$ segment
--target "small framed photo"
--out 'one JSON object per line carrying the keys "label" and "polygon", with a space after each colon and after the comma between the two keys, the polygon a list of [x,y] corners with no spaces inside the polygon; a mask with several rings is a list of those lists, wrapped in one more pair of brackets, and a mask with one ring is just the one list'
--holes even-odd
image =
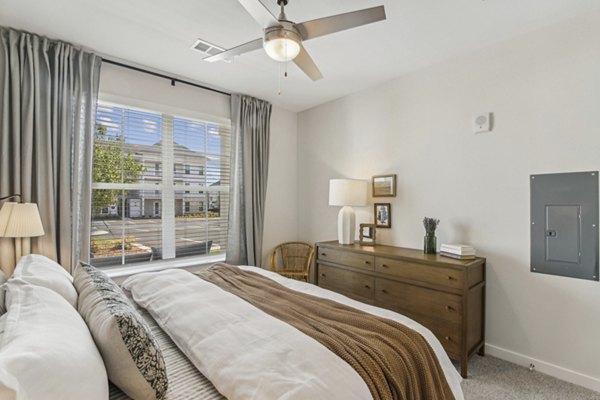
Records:
{"label": "small framed photo", "polygon": [[376,241],[376,228],[375,224],[367,224],[361,223],[359,231],[359,245],[364,246],[375,245]]}
{"label": "small framed photo", "polygon": [[375,225],[379,228],[391,228],[391,203],[375,203],[374,206]]}
{"label": "small framed photo", "polygon": [[391,175],[385,175],[373,176],[372,187],[372,197],[396,197],[396,174]]}

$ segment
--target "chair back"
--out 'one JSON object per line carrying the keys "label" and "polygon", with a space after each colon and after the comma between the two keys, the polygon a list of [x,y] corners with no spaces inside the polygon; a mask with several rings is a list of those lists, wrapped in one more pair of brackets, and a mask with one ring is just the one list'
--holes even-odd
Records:
{"label": "chair back", "polygon": [[271,256],[271,270],[290,277],[297,276],[306,280],[309,274],[313,256],[314,254],[314,249],[312,245],[304,242],[286,242],[277,246],[274,250]]}

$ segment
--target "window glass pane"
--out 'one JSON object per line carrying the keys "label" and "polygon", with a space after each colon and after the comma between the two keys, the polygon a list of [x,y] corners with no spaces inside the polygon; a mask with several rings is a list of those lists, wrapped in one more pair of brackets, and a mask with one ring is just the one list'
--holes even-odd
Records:
{"label": "window glass pane", "polygon": [[[156,249],[161,247],[162,229],[160,206],[160,195],[155,195],[154,191],[114,190],[94,189],[92,193],[93,202],[92,209],[91,258],[91,264],[100,267],[151,261],[156,255]],[[111,203],[106,207],[102,206]]]}
{"label": "window glass pane", "polygon": [[176,192],[175,196],[176,234],[176,256],[179,257],[207,251],[207,245],[211,254],[225,251],[227,228],[227,214],[221,210],[223,206],[228,207],[228,203],[225,199],[227,193],[222,191],[222,186],[229,184],[229,169],[230,135],[228,129],[217,124],[195,121],[179,117],[174,117],[174,155],[176,162],[189,166],[190,174],[183,176],[175,182],[191,188]]}
{"label": "window glass pane", "polygon": [[[175,209],[176,253],[176,257],[210,254],[215,254],[225,251],[227,228],[227,220],[223,218],[218,210],[211,211],[208,209],[209,199],[209,193],[199,194],[197,193],[187,194],[182,191],[175,191]],[[218,199],[220,196],[216,192],[212,197],[215,204],[219,204]]]}
{"label": "window glass pane", "polygon": [[162,143],[162,118],[160,114],[150,112],[134,110],[99,104],[97,113],[94,152],[93,182],[128,183],[162,180],[162,176],[160,167]]}

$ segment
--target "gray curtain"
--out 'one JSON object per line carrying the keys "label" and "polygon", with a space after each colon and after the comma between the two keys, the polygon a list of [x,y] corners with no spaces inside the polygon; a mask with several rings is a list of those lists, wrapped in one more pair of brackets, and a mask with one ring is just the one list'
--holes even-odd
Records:
{"label": "gray curtain", "polygon": [[[24,241],[24,246],[30,243],[31,252],[45,255],[57,261],[68,270],[80,259],[87,259],[89,254],[91,187],[91,172],[95,116],[101,64],[101,58],[69,44],[28,33],[0,27],[0,197],[15,193],[22,194],[21,202],[37,202],[45,231],[45,236]],[[12,239],[2,238],[0,242],[0,267],[10,274],[16,263]]]}
{"label": "gray curtain", "polygon": [[262,248],[265,202],[268,172],[271,104],[267,102],[248,96],[236,94],[232,94],[231,99],[232,127],[232,158],[231,181],[228,242],[226,251],[228,264],[259,265],[262,255]]}

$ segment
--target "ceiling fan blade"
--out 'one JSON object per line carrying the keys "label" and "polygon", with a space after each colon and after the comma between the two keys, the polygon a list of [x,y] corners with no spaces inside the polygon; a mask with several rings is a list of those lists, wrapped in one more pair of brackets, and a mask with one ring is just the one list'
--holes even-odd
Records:
{"label": "ceiling fan blade", "polygon": [[263,48],[263,39],[261,38],[252,41],[224,51],[212,56],[206,57],[203,60],[210,62],[220,61],[230,59],[232,59],[236,56],[249,52]]}
{"label": "ceiling fan blade", "polygon": [[379,6],[371,8],[340,14],[295,24],[303,39],[306,40],[341,31],[387,19],[386,18],[384,6]]}
{"label": "ceiling fan blade", "polygon": [[279,22],[276,17],[272,15],[270,11],[258,0],[238,0],[239,2],[246,10],[257,22],[262,28],[265,28],[279,25]]}
{"label": "ceiling fan blade", "polygon": [[302,45],[300,45],[300,51],[298,55],[293,59],[294,63],[308,76],[314,81],[321,80],[323,76],[316,65],[313,60]]}

